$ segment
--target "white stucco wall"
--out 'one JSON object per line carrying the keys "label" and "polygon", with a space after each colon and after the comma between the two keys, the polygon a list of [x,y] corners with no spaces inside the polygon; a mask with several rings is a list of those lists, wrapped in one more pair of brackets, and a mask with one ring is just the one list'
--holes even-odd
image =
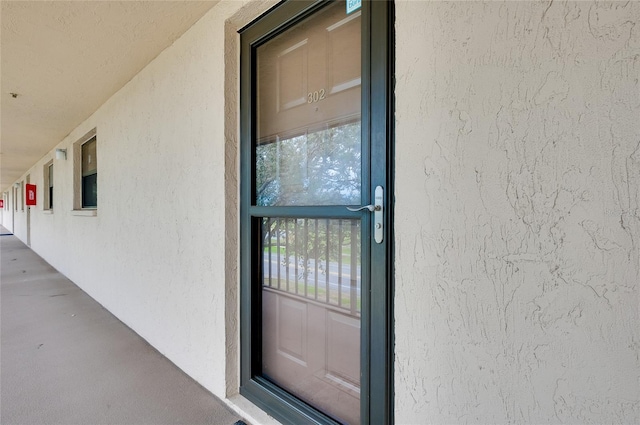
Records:
{"label": "white stucco wall", "polygon": [[[25,242],[27,237],[27,217],[28,209],[25,205],[24,196],[23,198],[24,185],[26,184],[27,178],[31,174],[27,173],[16,182],[19,186],[14,189],[13,195],[10,196],[10,209],[8,212],[10,217],[8,221],[9,229],[18,234],[24,235]],[[13,185],[9,190],[10,194],[13,189]]]}
{"label": "white stucco wall", "polygon": [[6,228],[7,230],[12,231],[14,227],[14,207],[13,184],[4,193],[4,208],[1,209],[0,215],[2,220],[0,224]]}
{"label": "white stucco wall", "polygon": [[[638,285],[640,278],[640,99],[638,81],[640,66],[640,3],[437,2],[403,1],[396,2],[396,100],[395,407],[397,424],[632,423],[640,422],[640,333]],[[38,205],[31,213],[31,246],[36,251],[213,393],[224,398],[237,390],[237,146],[238,48],[236,31],[275,2],[222,1],[57,146],[69,149],[68,161],[54,160],[55,213],[43,213],[43,165],[53,157],[53,151],[30,169],[31,181],[38,185]],[[95,127],[98,132],[98,216],[73,215],[73,143]],[[16,211],[16,235],[26,240],[26,220]],[[12,210],[4,210],[2,220],[6,227]]]}
{"label": "white stucco wall", "polygon": [[[225,22],[245,6],[246,2],[232,1],[219,4],[118,92],[56,147],[68,149],[68,160],[54,160],[55,201],[53,214],[43,211],[43,165],[54,156],[53,150],[29,171],[32,181],[38,185],[38,205],[32,212],[31,229],[33,249],[143,337],[178,366],[219,397],[234,393],[227,386],[226,358],[237,367],[236,352],[227,352],[226,339],[237,339],[237,327],[227,328],[226,309],[238,302],[233,293],[230,301],[226,295],[229,269],[224,258],[236,255],[237,246],[227,250],[225,226],[226,211],[236,211],[237,205],[226,206],[225,192],[234,189],[225,186],[226,147],[225,128]],[[96,217],[73,213],[73,144],[94,128],[97,132],[98,182],[98,207]],[[234,18],[238,25],[245,25],[271,3],[255,2],[253,16]],[[26,241],[26,227],[16,214],[16,235]]]}
{"label": "white stucco wall", "polygon": [[640,85],[640,2],[431,2],[397,2],[396,279],[396,321],[395,404],[397,424],[532,424],[555,423],[589,424],[640,423],[640,332],[638,288],[640,277]]}

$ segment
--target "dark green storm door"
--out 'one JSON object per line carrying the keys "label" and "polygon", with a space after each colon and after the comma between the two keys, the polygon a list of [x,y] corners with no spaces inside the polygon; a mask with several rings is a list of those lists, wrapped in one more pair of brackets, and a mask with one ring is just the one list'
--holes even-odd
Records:
{"label": "dark green storm door", "polygon": [[349,0],[345,1],[284,1],[241,32],[241,393],[284,424],[327,423],[363,424],[392,422],[392,359],[391,210],[392,100],[391,93],[392,61],[392,3],[384,1]]}

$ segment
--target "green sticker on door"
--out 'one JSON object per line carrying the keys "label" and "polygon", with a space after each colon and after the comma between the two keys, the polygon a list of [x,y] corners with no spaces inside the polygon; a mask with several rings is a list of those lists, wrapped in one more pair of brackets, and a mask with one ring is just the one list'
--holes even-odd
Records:
{"label": "green sticker on door", "polygon": [[349,14],[361,8],[362,4],[362,0],[347,0],[346,3],[346,13]]}

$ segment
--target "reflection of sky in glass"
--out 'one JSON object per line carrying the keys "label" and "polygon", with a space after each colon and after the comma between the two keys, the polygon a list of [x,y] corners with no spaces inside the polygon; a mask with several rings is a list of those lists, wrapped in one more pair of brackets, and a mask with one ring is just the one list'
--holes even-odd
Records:
{"label": "reflection of sky in glass", "polygon": [[348,205],[360,203],[361,179],[360,173],[361,163],[360,122],[356,122],[284,139],[277,139],[273,142],[256,146],[256,189],[257,205],[266,206],[291,205]]}

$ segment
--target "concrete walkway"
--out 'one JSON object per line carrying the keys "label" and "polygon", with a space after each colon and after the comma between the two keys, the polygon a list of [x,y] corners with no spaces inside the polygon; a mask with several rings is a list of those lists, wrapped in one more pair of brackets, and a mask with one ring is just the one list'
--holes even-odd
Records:
{"label": "concrete walkway", "polygon": [[[4,425],[23,425],[120,424],[124,425],[197,424],[231,425],[241,419],[220,401],[185,374],[121,322],[12,235],[4,235],[0,237],[1,258],[0,295],[1,299],[0,400],[0,422]],[[1,234],[10,233],[0,226]]]}

